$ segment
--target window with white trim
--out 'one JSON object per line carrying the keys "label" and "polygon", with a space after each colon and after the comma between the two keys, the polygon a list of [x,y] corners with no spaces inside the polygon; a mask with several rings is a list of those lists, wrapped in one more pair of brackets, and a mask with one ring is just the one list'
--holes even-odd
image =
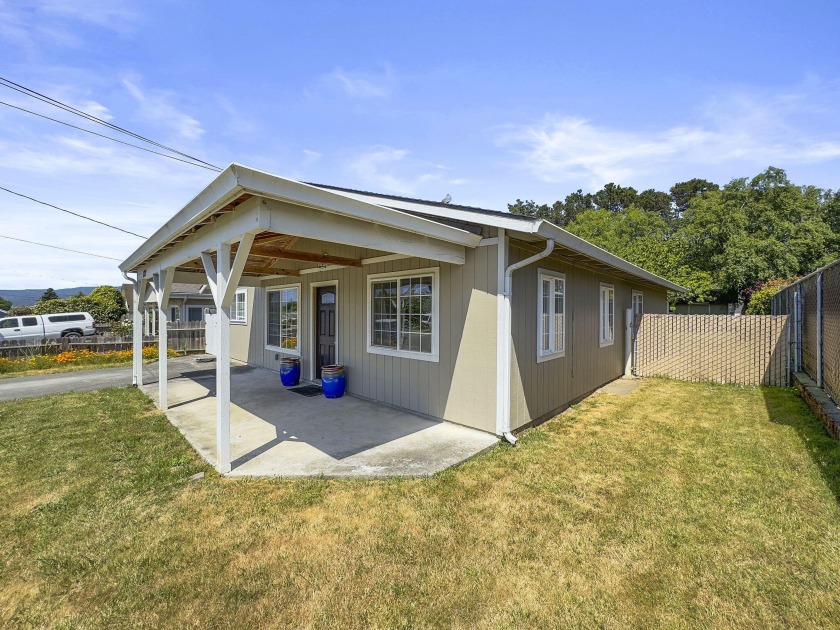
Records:
{"label": "window with white trim", "polygon": [[294,285],[267,289],[267,347],[291,354],[299,354],[299,331],[300,285]]}
{"label": "window with white trim", "polygon": [[235,293],[233,302],[230,309],[230,319],[231,323],[247,323],[247,293],[246,289],[238,289]]}
{"label": "window with white trim", "polygon": [[565,278],[563,274],[543,270],[539,270],[538,279],[538,312],[539,316],[538,329],[538,358],[557,356],[563,356],[565,348]]}
{"label": "window with white trim", "polygon": [[176,305],[172,305],[170,308],[170,321],[175,322],[180,320],[180,306]]}
{"label": "window with white trim", "polygon": [[600,346],[605,346],[613,344],[615,331],[614,328],[614,312],[615,308],[614,301],[614,288],[611,284],[600,283],[600,327],[599,340]]}
{"label": "window with white trim", "polygon": [[378,274],[369,276],[368,351],[372,353],[402,355],[428,360],[437,360],[438,348],[437,338],[438,334],[438,278],[436,269],[411,271],[401,274]]}

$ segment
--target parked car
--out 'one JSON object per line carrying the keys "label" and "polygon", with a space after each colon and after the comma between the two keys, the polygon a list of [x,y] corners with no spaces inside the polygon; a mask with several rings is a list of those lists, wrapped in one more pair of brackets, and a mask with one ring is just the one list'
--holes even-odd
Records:
{"label": "parked car", "polygon": [[88,313],[84,312],[38,315],[27,315],[0,319],[0,340],[35,340],[58,339],[68,337],[79,337],[96,334],[94,318]]}

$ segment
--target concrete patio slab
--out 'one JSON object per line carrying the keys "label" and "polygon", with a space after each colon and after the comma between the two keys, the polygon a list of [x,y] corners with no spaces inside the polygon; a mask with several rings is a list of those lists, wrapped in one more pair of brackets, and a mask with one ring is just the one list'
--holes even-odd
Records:
{"label": "concrete patio slab", "polygon": [[[291,392],[280,385],[278,374],[234,362],[231,372],[231,428],[232,476],[271,476],[294,477],[320,475],[339,477],[426,476],[447,468],[484,451],[498,442],[496,436],[458,425],[432,420],[349,396],[331,400],[321,396],[309,398]],[[215,403],[215,375],[213,363],[204,369],[183,373],[169,382],[169,419],[208,462],[216,466]],[[157,385],[145,385],[142,389],[157,403]]]}

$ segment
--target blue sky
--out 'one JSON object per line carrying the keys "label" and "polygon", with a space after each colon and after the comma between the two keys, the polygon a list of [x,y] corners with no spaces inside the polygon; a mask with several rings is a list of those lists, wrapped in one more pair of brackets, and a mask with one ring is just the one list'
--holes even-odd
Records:
{"label": "blue sky", "polygon": [[[836,36],[839,2],[464,2],[260,2],[73,0],[34,2],[0,0],[0,75],[221,166],[236,161],[292,178],[432,199],[451,194],[455,203],[503,209],[518,197],[550,203],[576,189],[595,190],[608,182],[665,190],[678,181],[700,176],[720,183],[755,174],[769,165],[785,168],[794,182],[840,189],[840,39]],[[149,235],[212,179],[212,173],[127,148],[0,106],[0,185]],[[124,259],[140,240],[0,192],[0,233]],[[116,263],[0,240],[0,288],[20,288],[120,282]],[[0,100],[73,122],[81,121],[1,87]]]}

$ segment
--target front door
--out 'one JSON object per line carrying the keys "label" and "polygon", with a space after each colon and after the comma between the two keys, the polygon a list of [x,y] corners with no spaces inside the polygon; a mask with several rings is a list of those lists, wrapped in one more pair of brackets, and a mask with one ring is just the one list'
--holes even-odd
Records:
{"label": "front door", "polygon": [[317,314],[316,327],[316,356],[315,363],[316,371],[315,378],[321,378],[321,368],[326,365],[336,364],[336,301],[337,295],[335,285],[316,288],[316,310]]}

